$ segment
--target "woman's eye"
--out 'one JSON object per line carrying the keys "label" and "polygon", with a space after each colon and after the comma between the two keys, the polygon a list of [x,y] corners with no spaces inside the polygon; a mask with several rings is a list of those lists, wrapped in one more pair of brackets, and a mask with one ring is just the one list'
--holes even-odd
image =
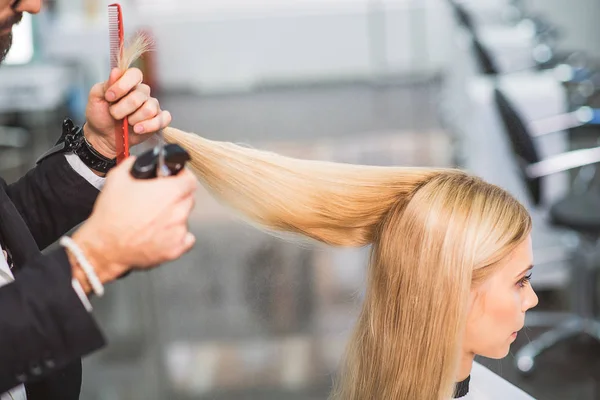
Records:
{"label": "woman's eye", "polygon": [[525,276],[519,280],[517,284],[520,286],[518,287],[525,287],[529,282],[531,278],[532,274],[528,274],[530,275]]}

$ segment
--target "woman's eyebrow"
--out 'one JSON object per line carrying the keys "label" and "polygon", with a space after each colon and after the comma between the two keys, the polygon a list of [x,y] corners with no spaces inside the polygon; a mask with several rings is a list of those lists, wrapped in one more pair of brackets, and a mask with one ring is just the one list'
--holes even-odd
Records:
{"label": "woman's eyebrow", "polygon": [[525,269],[516,276],[520,276],[531,270],[534,266],[533,264],[531,265],[530,265]]}

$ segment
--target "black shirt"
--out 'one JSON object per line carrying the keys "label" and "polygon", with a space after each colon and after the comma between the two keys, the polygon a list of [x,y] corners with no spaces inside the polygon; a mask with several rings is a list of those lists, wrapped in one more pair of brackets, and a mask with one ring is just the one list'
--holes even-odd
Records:
{"label": "black shirt", "polygon": [[468,394],[469,390],[470,374],[466,379],[460,382],[456,383],[455,390],[453,398],[460,398],[465,396]]}

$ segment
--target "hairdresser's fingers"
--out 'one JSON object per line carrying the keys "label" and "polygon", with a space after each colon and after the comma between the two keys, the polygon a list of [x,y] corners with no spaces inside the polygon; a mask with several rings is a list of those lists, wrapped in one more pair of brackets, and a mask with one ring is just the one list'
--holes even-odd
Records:
{"label": "hairdresser's fingers", "polygon": [[192,249],[196,241],[195,236],[189,232],[186,228],[179,228],[173,232],[172,237],[174,241],[173,245],[168,249],[166,256],[169,260],[173,260],[177,259],[187,252]]}
{"label": "hairdresser's fingers", "polygon": [[186,202],[185,205],[187,208],[187,216],[185,219],[186,222],[188,220],[191,213],[195,208],[196,204],[196,197],[193,192],[190,196],[189,201]]}
{"label": "hairdresser's fingers", "polygon": [[198,186],[198,180],[192,172],[191,173],[188,169],[184,169],[176,175],[163,179],[162,180],[166,186],[176,194],[178,198],[183,199],[189,196],[193,196],[195,193]]}
{"label": "hairdresser's fingers", "polygon": [[[169,202],[174,208],[182,203],[188,202],[191,197],[195,196],[198,183],[197,179],[185,169],[178,174],[156,180],[149,181],[154,187],[155,192],[165,197],[165,200]],[[190,177],[189,174],[193,176]]]}
{"label": "hairdresser's fingers", "polygon": [[184,199],[181,206],[182,208],[182,213],[183,213],[180,217],[180,222],[183,223],[187,223],[188,220],[191,213],[194,209],[196,204],[196,197],[192,192],[192,194]]}
{"label": "hairdresser's fingers", "polygon": [[108,88],[106,92],[105,97],[107,101],[112,102],[116,101],[127,95],[130,91],[143,82],[143,75],[141,71],[137,68],[130,68],[113,84]]}
{"label": "hairdresser's fingers", "polygon": [[141,83],[135,88],[136,91],[140,91],[150,96],[151,92],[151,89],[149,85]]}
{"label": "hairdresser's fingers", "polygon": [[110,73],[109,75],[109,79],[102,84],[103,92],[102,96],[103,98],[105,94],[109,87],[110,87],[123,75],[123,71],[122,71],[118,68],[113,68]]}
{"label": "hairdresser's fingers", "polygon": [[134,90],[125,97],[118,102],[110,106],[110,113],[115,120],[120,120],[134,113],[139,109],[146,103],[151,100],[152,100],[147,92]]}
{"label": "hairdresser's fingers", "polygon": [[104,86],[106,86],[102,83],[98,83],[93,86],[92,87],[89,94],[90,99],[96,99],[102,101],[104,101],[104,95],[105,91]]}
{"label": "hairdresser's fingers", "polygon": [[182,254],[188,252],[194,247],[196,240],[195,236],[190,232],[187,232],[184,238],[182,245]]}
{"label": "hairdresser's fingers", "polygon": [[108,172],[107,177],[112,173],[113,174],[122,175],[126,175],[134,164],[137,157],[135,155],[131,155],[123,160],[122,162],[117,165]]}
{"label": "hairdresser's fingers", "polygon": [[143,121],[138,123],[134,127],[134,132],[138,134],[142,134],[156,132],[169,126],[172,120],[171,112],[165,111],[161,111],[154,117]]}
{"label": "hairdresser's fingers", "polygon": [[130,125],[134,126],[134,131],[137,133],[144,133],[145,126],[139,123],[149,121],[158,116],[161,112],[160,105],[157,99],[153,98],[149,98],[139,109],[132,114],[130,114],[128,118]]}
{"label": "hairdresser's fingers", "polygon": [[171,223],[175,225],[187,224],[188,219],[191,213],[195,206],[195,197],[192,193],[191,195],[184,197],[170,212],[169,218]]}

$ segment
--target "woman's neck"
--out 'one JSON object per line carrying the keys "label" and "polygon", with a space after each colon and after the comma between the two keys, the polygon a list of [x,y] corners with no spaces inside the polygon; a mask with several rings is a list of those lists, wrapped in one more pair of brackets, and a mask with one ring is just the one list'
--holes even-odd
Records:
{"label": "woman's neck", "polygon": [[459,366],[458,375],[456,381],[460,382],[466,379],[470,375],[475,355],[472,353],[463,353],[463,357],[462,355]]}

